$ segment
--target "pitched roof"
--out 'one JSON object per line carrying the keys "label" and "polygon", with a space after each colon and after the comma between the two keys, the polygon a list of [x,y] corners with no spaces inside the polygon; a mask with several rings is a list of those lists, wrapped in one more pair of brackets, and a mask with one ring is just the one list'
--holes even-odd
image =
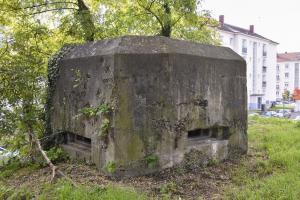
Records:
{"label": "pitched roof", "polygon": [[239,27],[224,23],[223,26],[220,26],[219,29],[225,31],[235,33],[240,33],[248,35],[262,39],[269,41],[273,43],[279,44],[279,43],[262,36],[254,32],[255,33],[251,33],[248,29],[246,29]]}
{"label": "pitched roof", "polygon": [[289,53],[283,53],[277,54],[277,62],[283,62],[296,61],[300,61],[300,52],[293,52]]}

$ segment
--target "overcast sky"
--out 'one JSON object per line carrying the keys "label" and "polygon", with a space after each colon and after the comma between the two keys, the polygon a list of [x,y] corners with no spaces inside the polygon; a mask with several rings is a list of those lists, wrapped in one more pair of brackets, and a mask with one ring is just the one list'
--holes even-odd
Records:
{"label": "overcast sky", "polygon": [[202,8],[205,9],[210,10],[213,17],[217,19],[219,15],[225,15],[225,23],[234,25],[248,29],[250,24],[253,24],[255,28],[255,32],[261,35],[279,43],[277,50],[280,53],[287,51],[288,52],[300,52],[300,0],[204,0]]}

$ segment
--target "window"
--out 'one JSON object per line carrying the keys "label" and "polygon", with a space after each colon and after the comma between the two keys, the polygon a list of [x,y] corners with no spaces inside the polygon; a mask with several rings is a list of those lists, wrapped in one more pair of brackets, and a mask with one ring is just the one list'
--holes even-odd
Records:
{"label": "window", "polygon": [[289,83],[287,82],[285,82],[285,88],[288,88],[289,87]]}
{"label": "window", "polygon": [[276,91],[276,96],[279,96],[279,91]]}
{"label": "window", "polygon": [[277,73],[281,72],[280,71],[280,66],[278,65],[277,64],[276,69]]}
{"label": "window", "polygon": [[289,69],[289,64],[285,64],[285,69]]}
{"label": "window", "polygon": [[285,73],[285,78],[289,78],[289,73]]}
{"label": "window", "polygon": [[232,47],[233,45],[233,37],[232,39],[231,37],[229,42]]}
{"label": "window", "polygon": [[263,56],[266,57],[267,56],[266,45],[267,44],[263,44]]}
{"label": "window", "polygon": [[266,81],[263,81],[262,83],[262,87],[266,87],[267,84]]}
{"label": "window", "polygon": [[267,67],[265,66],[263,66],[263,71],[262,69],[263,73],[265,73],[267,72]]}
{"label": "window", "polygon": [[277,82],[278,81],[280,81],[280,76],[278,74],[276,77]]}
{"label": "window", "polygon": [[276,89],[279,90],[280,89],[279,85],[276,85]]}
{"label": "window", "polygon": [[267,63],[266,58],[263,58],[263,64],[262,62],[263,66],[267,66]]}
{"label": "window", "polygon": [[244,39],[242,41],[242,53],[247,53],[247,41],[248,40]]}

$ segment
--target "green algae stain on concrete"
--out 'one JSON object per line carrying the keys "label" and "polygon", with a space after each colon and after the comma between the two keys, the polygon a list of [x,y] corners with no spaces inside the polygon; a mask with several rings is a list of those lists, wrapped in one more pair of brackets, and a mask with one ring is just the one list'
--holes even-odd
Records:
{"label": "green algae stain on concrete", "polygon": [[118,110],[116,116],[116,132],[115,139],[117,151],[116,152],[116,158],[120,161],[117,161],[121,164],[125,164],[128,160],[128,162],[136,160],[143,158],[143,151],[144,145],[138,134],[134,132],[133,121],[133,106],[130,100],[131,92],[128,88],[130,88],[128,81],[124,81],[120,84],[119,88],[118,99],[119,99]]}

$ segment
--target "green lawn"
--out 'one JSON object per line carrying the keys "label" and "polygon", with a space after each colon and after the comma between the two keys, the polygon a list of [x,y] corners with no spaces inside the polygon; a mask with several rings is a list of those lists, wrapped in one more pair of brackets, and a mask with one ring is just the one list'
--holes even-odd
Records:
{"label": "green lawn", "polygon": [[232,177],[233,183],[227,190],[227,195],[228,199],[291,199],[300,199],[300,124],[285,119],[253,117],[249,119],[249,127],[248,131],[250,151],[249,154],[253,156],[243,161],[239,168],[235,169]]}

